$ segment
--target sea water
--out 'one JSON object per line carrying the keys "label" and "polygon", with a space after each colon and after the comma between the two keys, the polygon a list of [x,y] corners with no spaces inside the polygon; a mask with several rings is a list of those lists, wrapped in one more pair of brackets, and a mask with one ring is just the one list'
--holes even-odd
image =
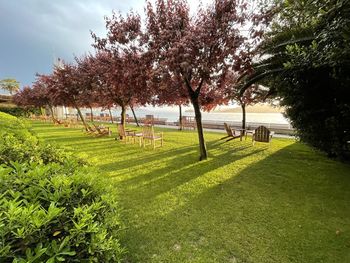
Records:
{"label": "sea water", "polygon": [[[138,118],[143,118],[147,115],[152,115],[157,118],[167,119],[168,122],[173,122],[178,121],[179,117],[179,112],[177,108],[161,108],[145,107],[135,109],[135,113]],[[246,122],[261,123],[286,124],[289,124],[289,120],[281,113],[246,113]],[[202,120],[207,121],[217,121],[238,122],[242,121],[242,113],[213,112],[202,112]],[[92,110],[94,115],[98,116],[102,113],[109,114],[108,110],[103,111],[102,109],[98,108]],[[185,109],[181,112],[183,116],[194,116],[194,112]],[[111,111],[113,116],[120,117],[120,110],[113,109]],[[127,110],[126,114],[127,114],[131,117],[133,116],[131,110]],[[84,110],[83,113],[89,113],[91,110]]]}

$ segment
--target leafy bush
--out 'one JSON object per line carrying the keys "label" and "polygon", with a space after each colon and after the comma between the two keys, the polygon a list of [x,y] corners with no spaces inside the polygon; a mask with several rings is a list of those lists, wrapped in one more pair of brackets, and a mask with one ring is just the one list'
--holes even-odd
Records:
{"label": "leafy bush", "polygon": [[107,186],[90,167],[82,166],[82,160],[76,158],[72,154],[51,145],[42,143],[32,134],[28,130],[25,124],[17,118],[0,112],[0,257],[0,262],[75,262],[120,262],[125,251],[120,245],[118,239],[118,232],[120,228],[116,200]]}
{"label": "leafy bush", "polygon": [[12,161],[25,162],[35,162],[47,164],[52,162],[63,163],[69,161],[74,161],[78,165],[86,163],[82,160],[72,156],[72,153],[64,151],[64,150],[49,144],[42,143],[27,129],[27,125],[22,121],[13,116],[0,112],[0,163],[8,164]]}
{"label": "leafy bush", "polygon": [[22,139],[26,139],[28,136],[32,136],[33,135],[29,132],[28,127],[25,123],[25,122],[19,119],[14,116],[1,112],[0,113],[0,133],[2,133],[9,132]]}
{"label": "leafy bush", "polygon": [[331,157],[337,157],[350,160],[350,151],[349,147],[350,135],[350,98],[347,94],[348,87],[331,77],[330,68],[319,69],[305,69],[302,71],[283,75],[285,79],[289,78],[297,80],[297,85],[285,85],[279,89],[279,93],[284,97],[283,103],[286,107],[286,113],[291,120],[292,124],[297,130],[299,136],[302,140],[327,153]]}
{"label": "leafy bush", "polygon": [[350,54],[350,1],[344,0],[315,1],[311,4],[307,1],[292,1],[284,0],[278,1],[280,11],[275,18],[274,23],[263,45],[262,58],[256,66],[255,71],[247,85],[257,81],[264,86],[270,87],[269,94],[274,94],[281,100],[281,105],[285,106],[287,115],[301,140],[325,152],[331,157],[337,157],[344,160],[350,160],[350,97],[349,93],[350,79],[350,66],[349,62]]}
{"label": "leafy bush", "polygon": [[0,208],[0,262],[57,262],[61,261],[70,262],[119,262],[124,252],[116,237],[120,226],[116,212],[117,204],[112,196],[106,193],[106,189],[97,178],[81,170],[71,173],[72,169],[69,164],[62,165],[54,164],[45,165],[34,163],[28,164],[12,163],[10,167],[0,166]]}
{"label": "leafy bush", "polygon": [[19,107],[0,107],[0,112],[6,113],[14,116],[21,117],[28,117],[30,113],[40,113],[40,110],[38,109],[26,109]]}
{"label": "leafy bush", "polygon": [[54,162],[62,164],[66,162],[74,162],[77,166],[82,165],[87,163],[84,160],[74,157],[72,153],[59,148],[53,145],[44,143],[39,141],[36,137],[32,135],[22,138],[12,133],[8,132],[0,132],[0,163],[6,164],[10,164],[11,161],[26,162],[36,162],[46,164]]}

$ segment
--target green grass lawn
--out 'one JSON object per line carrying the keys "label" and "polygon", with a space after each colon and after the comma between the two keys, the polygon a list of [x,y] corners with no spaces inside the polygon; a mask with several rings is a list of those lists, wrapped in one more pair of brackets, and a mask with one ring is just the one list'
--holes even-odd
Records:
{"label": "green grass lawn", "polygon": [[258,263],[273,262],[330,262],[345,263],[350,262],[350,166],[328,159],[309,147],[290,139],[280,139],[274,138],[271,144],[256,143],[253,147],[250,140],[225,142],[220,140],[223,134],[213,133],[205,133],[209,155],[209,159],[198,163],[197,134],[192,131],[179,132],[175,130],[155,128],[159,131],[164,131],[165,139],[165,147],[154,150],[141,148],[136,144],[124,144],[111,137],[97,138],[85,134],[79,129],[59,127],[50,124],[35,122],[32,127],[36,134],[47,141],[70,147],[73,151],[86,154],[91,163],[99,169],[102,175],[108,177],[119,197],[123,220],[126,227],[122,234],[122,241],[129,251],[128,262],[254,262]]}

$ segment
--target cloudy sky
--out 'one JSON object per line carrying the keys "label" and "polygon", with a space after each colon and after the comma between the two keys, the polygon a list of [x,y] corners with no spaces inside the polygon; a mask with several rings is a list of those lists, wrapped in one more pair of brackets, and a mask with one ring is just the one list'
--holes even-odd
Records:
{"label": "cloudy sky", "polygon": [[[144,0],[38,0],[0,0],[0,30],[1,34],[0,47],[0,79],[7,78],[16,78],[21,84],[21,86],[30,85],[34,79],[35,73],[50,73],[54,59],[59,57],[72,62],[74,55],[80,55],[92,50],[91,46],[92,40],[90,34],[90,29],[102,37],[105,34],[103,17],[111,15],[113,9],[125,13],[132,9],[137,11],[143,14]],[[192,8],[196,7],[199,1],[193,0],[189,1]],[[210,0],[204,0],[205,3]]]}

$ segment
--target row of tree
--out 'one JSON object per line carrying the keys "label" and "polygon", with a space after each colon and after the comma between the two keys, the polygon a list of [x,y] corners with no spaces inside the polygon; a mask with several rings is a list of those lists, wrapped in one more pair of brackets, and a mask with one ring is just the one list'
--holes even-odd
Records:
{"label": "row of tree", "polygon": [[59,105],[75,107],[86,129],[90,129],[80,111],[81,107],[98,107],[109,108],[117,106],[121,108],[121,123],[125,126],[125,114],[127,107],[146,105],[183,105],[192,104],[195,114],[199,142],[200,160],[208,158],[204,139],[201,114],[201,110],[210,110],[220,104],[227,103],[234,98],[242,107],[263,97],[258,85],[252,85],[242,94],[237,83],[241,77],[252,71],[252,60],[255,55],[257,45],[261,40],[262,33],[268,24],[268,16],[251,5],[249,1],[217,0],[206,7],[200,6],[192,16],[188,4],[185,0],[158,0],[153,4],[146,0],[146,21],[144,26],[138,13],[130,12],[125,17],[117,13],[106,19],[107,36],[100,37],[93,33],[95,53],[76,58],[74,63],[61,62],[55,65],[51,75],[38,75],[33,87],[27,87],[17,94],[15,99],[18,104],[40,107],[45,106],[49,107],[53,116],[52,107]]}

